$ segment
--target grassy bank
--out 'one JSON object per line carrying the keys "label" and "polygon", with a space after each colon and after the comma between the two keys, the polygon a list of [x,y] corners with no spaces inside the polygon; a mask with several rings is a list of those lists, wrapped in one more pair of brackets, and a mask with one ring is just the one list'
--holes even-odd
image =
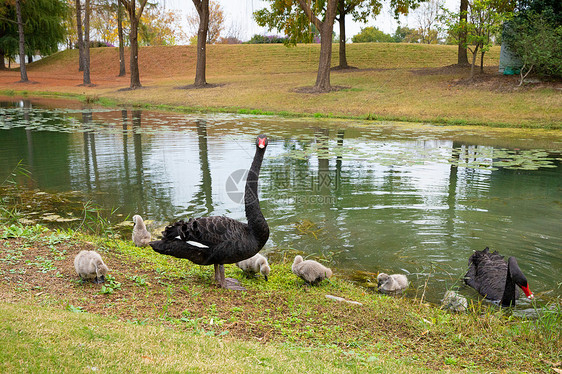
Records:
{"label": "grassy bank", "polygon": [[[453,66],[456,62],[456,46],[370,43],[348,45],[348,60],[356,69],[336,70],[331,73],[331,83],[341,89],[327,94],[305,94],[294,91],[299,87],[312,86],[315,81],[319,50],[319,45],[300,45],[292,49],[279,45],[208,45],[207,81],[214,87],[203,89],[177,89],[193,83],[195,67],[195,50],[193,46],[153,47],[142,47],[139,60],[143,90],[123,91],[129,84],[129,77],[117,77],[117,48],[98,48],[92,50],[92,77],[95,87],[79,87],[83,76],[76,69],[77,51],[65,51],[29,65],[29,77],[35,84],[23,85],[15,82],[19,79],[18,71],[0,72],[0,89],[3,94],[30,94],[61,93],[113,105],[131,105],[154,108],[262,114],[266,113],[297,116],[330,116],[342,118],[381,119],[494,126],[560,129],[562,125],[562,99],[560,82],[546,82],[517,87],[518,77],[498,75],[499,47],[494,47],[485,57],[485,72],[469,82],[469,68]],[[337,65],[337,46],[333,56],[333,66]]]}
{"label": "grassy bank", "polygon": [[[235,266],[227,266],[227,275],[239,279],[248,290],[241,293],[214,287],[211,268],[194,265],[188,261],[160,255],[148,248],[137,248],[127,241],[108,238],[107,234],[94,236],[75,231],[50,231],[40,226],[24,226],[5,223],[0,226],[0,290],[2,319],[0,323],[0,371],[24,371],[59,372],[62,366],[69,372],[99,369],[105,372],[142,371],[223,372],[245,372],[256,370],[275,372],[550,372],[552,364],[561,360],[561,313],[559,303],[538,311],[540,318],[535,320],[515,317],[484,303],[472,303],[468,313],[458,314],[445,311],[417,299],[388,297],[357,286],[336,276],[318,287],[306,287],[289,270],[294,253],[280,250],[270,257],[272,269],[269,283],[262,278],[246,279]],[[80,284],[73,268],[74,255],[81,249],[98,249],[111,270],[105,285]],[[333,295],[362,303],[357,305],[329,300],[325,295]]]}

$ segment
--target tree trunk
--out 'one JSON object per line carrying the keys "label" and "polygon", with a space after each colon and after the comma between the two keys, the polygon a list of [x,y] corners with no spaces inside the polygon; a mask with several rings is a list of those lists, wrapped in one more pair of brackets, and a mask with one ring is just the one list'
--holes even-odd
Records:
{"label": "tree trunk", "polygon": [[206,47],[209,19],[209,0],[192,0],[198,12],[200,21],[198,30],[197,43],[197,58],[195,82],[194,85],[197,87],[201,87],[206,85]]}
{"label": "tree trunk", "polygon": [[118,27],[119,49],[119,63],[120,61],[119,76],[125,76],[126,72],[125,67],[124,41],[123,26],[122,28],[123,18],[123,6],[121,0],[118,0]]}
{"label": "tree trunk", "polygon": [[135,1],[137,0],[132,0],[132,15],[130,12],[130,30],[129,37],[131,46],[130,47],[130,89],[136,89],[142,87],[140,80],[140,76],[138,62],[138,20],[135,15]]}
{"label": "tree trunk", "polygon": [[479,45],[476,45],[474,51],[471,53],[473,53],[472,60],[470,76],[471,81],[472,80],[474,76],[474,69],[476,61],[476,58],[478,53]]}
{"label": "tree trunk", "polygon": [[28,64],[32,63],[33,61],[33,56],[30,54],[27,55],[28,60]]}
{"label": "tree trunk", "polygon": [[[460,36],[459,40],[458,51],[458,65],[468,65],[468,57],[466,45],[466,32],[463,32]],[[468,0],[460,0],[460,21],[466,25],[467,20],[468,4]]]}
{"label": "tree trunk", "polygon": [[346,42],[345,21],[345,17],[346,13],[345,6],[345,0],[340,0],[338,8],[339,8],[339,29],[340,33],[339,38],[339,68],[344,69],[349,67],[347,62],[346,53]]}
{"label": "tree trunk", "polygon": [[337,0],[327,0],[327,7],[324,21],[320,23],[321,43],[320,60],[315,88],[322,92],[328,92],[331,90],[330,77],[330,72],[332,52],[332,40],[333,26],[335,19],[337,8]]}
{"label": "tree trunk", "polygon": [[90,0],[85,0],[85,8],[84,31],[84,42],[83,65],[83,85],[91,85],[90,74],[90,24],[89,26],[90,18]]}
{"label": "tree trunk", "polygon": [[21,78],[20,82],[28,82],[27,72],[26,68],[25,59],[25,40],[21,8],[21,0],[16,0],[16,10],[18,27],[19,41],[19,48],[20,70],[20,74]]}
{"label": "tree trunk", "polygon": [[4,70],[6,69],[5,60],[5,54],[3,50],[0,50],[0,70]]}
{"label": "tree trunk", "polygon": [[483,64],[484,60],[484,56],[485,52],[483,50],[481,53],[480,70],[481,73],[484,73],[484,66]]}
{"label": "tree trunk", "polygon": [[321,45],[319,65],[316,82],[315,84],[315,88],[322,92],[328,92],[331,90],[330,77],[331,57],[332,51],[332,30],[328,27],[325,21],[321,30]]}
{"label": "tree trunk", "polygon": [[76,8],[76,16],[77,34],[79,54],[79,71],[83,71],[84,67],[84,43],[82,29],[81,0],[75,0]]}

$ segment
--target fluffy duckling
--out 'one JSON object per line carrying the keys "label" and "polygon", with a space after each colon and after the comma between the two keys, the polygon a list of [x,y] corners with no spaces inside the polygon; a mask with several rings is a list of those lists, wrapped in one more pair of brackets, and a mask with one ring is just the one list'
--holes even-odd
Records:
{"label": "fluffy duckling", "polygon": [[444,296],[442,303],[443,307],[452,311],[459,312],[463,312],[467,310],[468,304],[467,299],[454,291],[447,291]]}
{"label": "fluffy duckling", "polygon": [[93,283],[103,283],[105,280],[105,275],[108,273],[109,269],[104,263],[99,253],[93,251],[81,250],[75,258],[74,262],[75,270],[82,280],[92,280]]}
{"label": "fluffy duckling", "polygon": [[385,273],[380,273],[377,277],[379,291],[383,293],[398,293],[402,291],[408,287],[408,281],[406,275],[400,274],[395,274],[389,275]]}
{"label": "fluffy duckling", "polygon": [[261,254],[257,253],[257,254],[250,258],[236,263],[236,265],[246,273],[252,276],[259,272],[263,275],[266,281],[268,281],[268,277],[270,272],[270,268],[267,259]]}
{"label": "fluffy duckling", "polygon": [[294,260],[292,267],[292,272],[311,285],[315,285],[321,282],[322,280],[330,278],[332,275],[332,270],[313,260],[303,260],[302,256],[297,255]]}
{"label": "fluffy duckling", "polygon": [[148,245],[151,240],[151,234],[147,230],[142,218],[140,215],[134,215],[133,218],[134,226],[132,234],[132,240],[136,246],[141,247],[149,246]]}

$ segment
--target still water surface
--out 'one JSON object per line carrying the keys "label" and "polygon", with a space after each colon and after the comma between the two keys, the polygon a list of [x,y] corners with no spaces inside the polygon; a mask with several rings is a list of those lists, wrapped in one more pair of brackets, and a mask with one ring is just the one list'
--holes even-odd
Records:
{"label": "still water surface", "polygon": [[[326,257],[341,276],[367,272],[407,273],[419,297],[427,280],[426,298],[437,303],[446,289],[453,287],[469,298],[476,294],[461,284],[470,254],[487,246],[503,254],[516,256],[534,291],[543,300],[561,295],[562,241],[562,172],[561,165],[562,136],[534,137],[532,133],[388,123],[267,118],[235,115],[175,114],[123,109],[113,110],[84,108],[62,103],[5,99],[0,104],[0,181],[4,181],[20,160],[32,175],[18,182],[27,188],[42,193],[71,195],[126,215],[140,214],[157,226],[192,216],[219,215],[245,220],[243,206],[239,202],[244,184],[244,172],[252,161],[255,135],[266,133],[270,139],[260,178],[261,206],[271,228],[271,237],[264,251],[278,254],[290,250],[301,251],[313,257]],[[53,212],[29,212],[30,218],[40,219]],[[522,299],[519,308],[529,307]]]}

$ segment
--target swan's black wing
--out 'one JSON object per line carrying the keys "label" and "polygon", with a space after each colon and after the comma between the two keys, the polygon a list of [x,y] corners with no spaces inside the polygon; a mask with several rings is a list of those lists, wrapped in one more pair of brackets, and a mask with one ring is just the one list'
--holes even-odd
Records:
{"label": "swan's black wing", "polygon": [[480,251],[475,251],[470,257],[468,263],[469,267],[467,272],[464,278],[465,283],[474,289],[478,290],[479,286],[479,281],[476,276],[478,267],[481,262],[485,257],[489,255],[489,249],[487,246],[484,250]]}
{"label": "swan's black wing", "polygon": [[221,216],[194,218],[186,222],[179,221],[167,227],[162,233],[164,239],[150,243],[151,247],[157,252],[181,258],[186,258],[197,264],[205,265],[217,263],[233,263],[250,257],[257,252],[255,238],[251,235],[248,225],[230,218]]}
{"label": "swan's black wing", "polygon": [[504,260],[504,257],[495,251],[491,254],[487,248],[482,251],[475,251],[469,260],[469,269],[465,276],[465,283],[478,291],[482,295],[491,300],[501,300],[504,291],[507,274],[507,264]]}

